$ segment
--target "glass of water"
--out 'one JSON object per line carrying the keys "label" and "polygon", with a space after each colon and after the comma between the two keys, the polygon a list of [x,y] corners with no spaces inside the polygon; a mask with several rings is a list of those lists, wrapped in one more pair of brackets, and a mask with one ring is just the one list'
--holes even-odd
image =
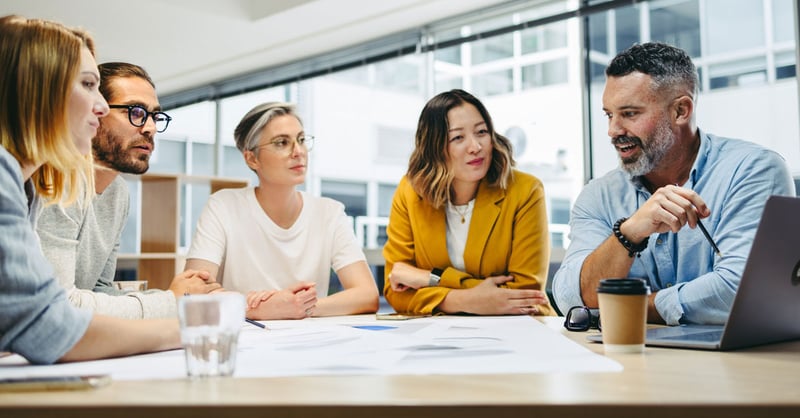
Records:
{"label": "glass of water", "polygon": [[231,292],[223,292],[207,295],[188,295],[180,298],[178,306],[182,344],[185,350],[187,373],[189,377],[231,376],[235,370],[238,336],[245,318],[245,300],[242,294]]}

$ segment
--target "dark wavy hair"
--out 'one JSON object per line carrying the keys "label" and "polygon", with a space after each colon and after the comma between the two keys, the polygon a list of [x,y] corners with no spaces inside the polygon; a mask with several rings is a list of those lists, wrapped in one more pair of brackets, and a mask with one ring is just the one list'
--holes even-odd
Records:
{"label": "dark wavy hair", "polygon": [[416,193],[437,209],[443,207],[450,199],[450,191],[453,180],[453,173],[447,165],[448,155],[447,151],[449,126],[448,125],[448,112],[452,109],[468,103],[474,106],[482,117],[490,133],[493,148],[491,165],[486,176],[490,186],[506,189],[512,174],[512,168],[515,162],[512,156],[512,146],[508,139],[495,132],[491,118],[485,106],[474,96],[464,90],[454,89],[437,95],[428,101],[421,113],[415,137],[415,147],[410,158],[407,177]]}

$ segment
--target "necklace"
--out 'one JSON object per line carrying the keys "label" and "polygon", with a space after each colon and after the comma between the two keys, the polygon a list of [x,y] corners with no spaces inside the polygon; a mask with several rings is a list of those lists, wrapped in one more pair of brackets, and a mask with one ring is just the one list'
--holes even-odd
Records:
{"label": "necklace", "polygon": [[[459,206],[451,204],[452,207],[455,211],[460,217],[460,220],[462,224],[464,224],[467,213],[469,213],[470,209],[470,203],[465,204],[467,205]],[[463,211],[459,208],[462,208],[463,206]]]}

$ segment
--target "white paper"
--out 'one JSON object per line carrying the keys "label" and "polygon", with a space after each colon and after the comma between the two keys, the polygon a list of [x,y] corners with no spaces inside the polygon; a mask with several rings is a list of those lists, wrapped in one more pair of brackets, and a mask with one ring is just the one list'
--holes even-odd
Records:
{"label": "white paper", "polygon": [[[604,356],[596,354],[529,316],[501,317],[480,317],[446,316],[399,321],[376,320],[373,314],[357,316],[307,319],[298,321],[265,321],[268,331],[245,323],[240,334],[235,377],[267,377],[323,375],[369,375],[492,374],[575,372],[618,372],[623,369],[620,364]],[[113,359],[44,366],[31,366],[21,357],[14,355],[0,359],[0,378],[54,375],[110,374],[116,380],[176,379],[186,377],[183,349],[164,352]]]}

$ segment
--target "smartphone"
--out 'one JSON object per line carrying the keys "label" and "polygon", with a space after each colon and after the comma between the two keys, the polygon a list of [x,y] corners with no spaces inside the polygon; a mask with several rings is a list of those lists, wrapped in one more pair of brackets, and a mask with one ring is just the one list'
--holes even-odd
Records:
{"label": "smartphone", "polygon": [[407,320],[417,318],[429,317],[429,314],[406,314],[394,312],[392,313],[382,313],[376,314],[376,320]]}
{"label": "smartphone", "polygon": [[98,388],[110,384],[111,380],[110,376],[106,375],[97,375],[73,376],[57,376],[35,377],[13,378],[0,379],[0,392],[18,392],[37,391],[60,390],[84,390]]}

